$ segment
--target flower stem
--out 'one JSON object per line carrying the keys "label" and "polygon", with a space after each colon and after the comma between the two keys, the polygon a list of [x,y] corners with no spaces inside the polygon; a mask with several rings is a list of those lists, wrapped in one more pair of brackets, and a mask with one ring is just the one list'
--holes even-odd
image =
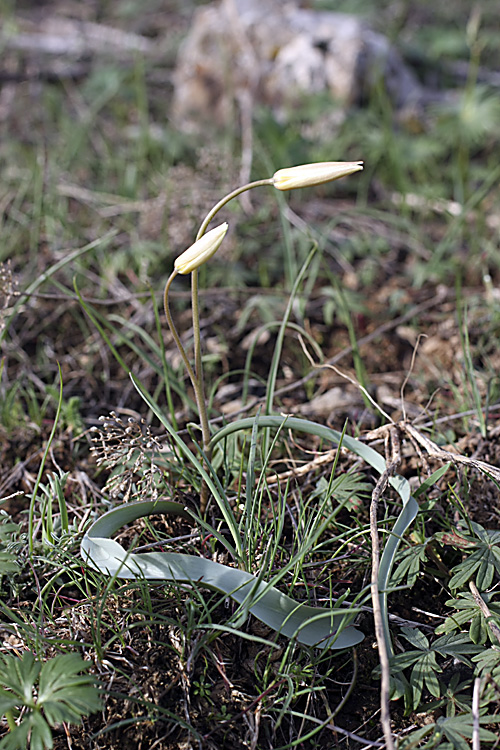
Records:
{"label": "flower stem", "polygon": [[222,198],[208,213],[201,225],[196,238],[197,240],[202,237],[211,221],[221,208],[231,201],[232,199],[253,188],[268,185],[273,185],[273,178],[267,178],[249,183],[248,183],[234,190]]}
{"label": "flower stem", "polygon": [[[174,270],[166,284],[164,294],[164,306],[168,324],[187,371],[193,387],[201,424],[203,449],[208,461],[210,458],[210,432],[202,377],[192,368],[176,328],[171,314],[169,302],[169,293],[172,282],[178,272]],[[204,481],[201,488],[200,507],[200,511],[205,512],[208,496],[208,489]],[[199,361],[196,366],[201,365],[201,351],[198,355]],[[194,271],[192,277],[198,272]],[[199,326],[199,315],[197,318]]]}
{"label": "flower stem", "polygon": [[[199,305],[198,286],[198,268],[191,273],[192,318],[193,324],[195,366],[196,379],[200,390],[200,396],[203,401],[203,413],[199,404],[204,453],[207,461],[210,461],[212,450],[210,446],[210,433],[206,409],[206,402],[204,392],[203,366],[201,352],[201,339]],[[237,196],[253,188],[273,184],[272,178],[252,182],[237,188],[222,198],[209,212],[203,221],[197,233],[196,240],[200,239],[205,233],[210,223],[221,208]],[[200,512],[204,513],[208,500],[208,488],[204,480],[201,487]],[[206,426],[202,423],[206,418]]]}
{"label": "flower stem", "polygon": [[[194,389],[200,420],[205,468],[210,461],[212,450],[210,442],[210,433],[204,388],[203,366],[201,350],[201,340],[198,283],[198,269],[194,269],[191,273],[191,290],[194,348],[194,370],[190,363],[172,318],[169,303],[169,291],[173,280],[178,273],[175,269],[167,281],[164,293],[164,306],[168,324],[185,366]],[[273,179],[269,178],[249,183],[234,190],[221,199],[209,212],[200,226],[196,237],[198,241],[205,233],[208,226],[218,211],[232,199],[253,188],[268,185],[273,185]],[[203,479],[200,494],[200,512],[204,514],[208,500],[208,486]]]}
{"label": "flower stem", "polygon": [[195,386],[196,377],[183,346],[172,317],[169,304],[169,293],[172,282],[177,275],[177,271],[175,269],[166,282],[164,293],[164,308],[168,324],[177,347],[182,358],[187,371],[194,388]]}

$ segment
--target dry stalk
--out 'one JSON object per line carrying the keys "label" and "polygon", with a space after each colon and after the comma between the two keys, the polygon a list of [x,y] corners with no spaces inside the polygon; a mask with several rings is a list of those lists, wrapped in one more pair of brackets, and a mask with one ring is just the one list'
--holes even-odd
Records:
{"label": "dry stalk", "polygon": [[469,587],[475,601],[481,610],[482,613],[490,630],[496,638],[500,645],[500,628],[493,619],[493,616],[488,606],[482,597],[474,582],[471,580],[469,583]]}
{"label": "dry stalk", "polygon": [[381,718],[381,723],[387,750],[394,750],[395,746],[392,734],[389,703],[390,697],[390,676],[389,655],[385,637],[378,582],[380,559],[380,542],[378,533],[377,514],[379,501],[388,484],[389,479],[393,475],[401,460],[399,437],[396,427],[390,426],[387,433],[386,442],[386,452],[392,454],[387,456],[387,467],[379,479],[373,491],[370,509],[370,531],[372,547],[371,594],[373,609],[373,615],[381,672],[381,694],[380,698]]}
{"label": "dry stalk", "polygon": [[472,736],[472,750],[480,750],[480,733],[479,710],[480,698],[481,684],[482,680],[478,676],[474,681],[473,693],[472,708],[473,727]]}

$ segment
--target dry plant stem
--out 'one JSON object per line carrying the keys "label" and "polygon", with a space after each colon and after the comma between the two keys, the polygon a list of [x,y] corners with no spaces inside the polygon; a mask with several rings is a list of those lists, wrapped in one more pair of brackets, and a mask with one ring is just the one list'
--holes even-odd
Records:
{"label": "dry plant stem", "polygon": [[475,583],[471,580],[469,583],[469,588],[477,605],[479,606],[488,626],[490,630],[496,638],[500,645],[500,628],[493,619],[493,616],[487,604],[482,597]]}
{"label": "dry plant stem", "polygon": [[474,681],[473,693],[472,708],[473,727],[472,738],[472,750],[480,750],[480,729],[479,712],[480,704],[481,678],[477,677]]}
{"label": "dry plant stem", "polygon": [[454,463],[469,466],[487,475],[489,475],[494,479],[500,482],[500,469],[484,461],[442,449],[421,433],[410,423],[401,423],[399,426],[402,431],[406,432],[409,438],[414,440],[424,448],[430,457],[446,462],[450,461]]}
{"label": "dry plant stem", "polygon": [[391,727],[389,703],[390,693],[390,678],[389,655],[385,637],[380,601],[380,594],[378,583],[380,556],[380,545],[378,533],[377,515],[379,500],[387,485],[389,478],[394,472],[400,461],[397,431],[391,427],[390,434],[393,456],[385,471],[380,477],[373,491],[370,509],[370,529],[372,549],[371,593],[375,630],[381,670],[381,694],[380,698],[381,714],[381,723],[387,750],[395,750]]}

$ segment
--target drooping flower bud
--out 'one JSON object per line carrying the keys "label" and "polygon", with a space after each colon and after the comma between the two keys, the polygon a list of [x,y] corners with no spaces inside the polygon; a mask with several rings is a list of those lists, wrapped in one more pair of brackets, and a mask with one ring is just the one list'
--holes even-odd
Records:
{"label": "drooping flower bud", "polygon": [[206,233],[190,247],[175,259],[174,267],[179,274],[185,275],[196,269],[203,264],[213,256],[219,247],[228,229],[228,224],[225,222]]}
{"label": "drooping flower bud", "polygon": [[273,176],[273,183],[274,187],[282,191],[305,187],[314,186],[335,180],[363,169],[363,162],[321,162],[281,169],[276,172]]}

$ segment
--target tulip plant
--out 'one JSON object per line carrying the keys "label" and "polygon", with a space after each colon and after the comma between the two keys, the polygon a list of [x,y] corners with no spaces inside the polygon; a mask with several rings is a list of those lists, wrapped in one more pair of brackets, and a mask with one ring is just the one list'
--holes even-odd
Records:
{"label": "tulip plant", "polygon": [[[207,227],[221,208],[234,198],[251,189],[263,186],[272,186],[281,191],[313,186],[329,182],[362,170],[362,162],[331,162],[315,163],[278,170],[271,178],[255,181],[244,185],[234,190],[219,201],[206,216],[199,229],[195,243],[175,260],[174,269],[166,284],[164,295],[164,305],[168,324],[180,353],[193,386],[200,418],[204,455],[209,462],[211,453],[211,438],[204,389],[201,349],[198,291],[198,268],[213,256],[220,246],[226,234],[228,227],[227,223],[221,224],[205,234]],[[169,304],[169,291],[175,275],[191,273],[195,368],[193,369],[182,344],[171,315]],[[208,496],[207,485],[203,482],[201,491],[200,506],[201,513],[205,513]]]}
{"label": "tulip plant", "polygon": [[[137,379],[131,375],[132,381],[146,403],[159,420],[178,449],[180,459],[191,465],[201,478],[199,515],[178,503],[161,499],[144,500],[115,507],[95,521],[82,540],[81,553],[90,566],[116,577],[160,580],[211,588],[239,605],[234,617],[239,621],[250,613],[278,632],[306,646],[322,649],[343,649],[355,646],[365,637],[352,623],[359,607],[354,605],[366,600],[368,592],[359,592],[352,603],[347,603],[345,594],[332,601],[330,607],[317,607],[295,601],[274,585],[288,572],[295,570],[315,548],[336,512],[328,508],[329,496],[316,508],[317,521],[289,561],[266,582],[266,566],[255,574],[254,540],[261,536],[259,505],[254,472],[259,430],[265,430],[261,446],[263,454],[269,456],[268,435],[271,430],[308,433],[354,452],[381,476],[371,496],[370,529],[372,541],[372,577],[370,590],[381,669],[381,718],[387,750],[394,749],[389,710],[389,658],[394,655],[389,631],[387,593],[395,559],[402,537],[419,512],[407,479],[393,474],[394,466],[388,465],[381,455],[365,443],[313,421],[272,414],[274,386],[284,333],[292,302],[312,255],[308,259],[297,277],[277,339],[269,376],[265,413],[232,422],[212,433],[209,422],[203,377],[198,290],[198,269],[216,253],[228,231],[227,222],[206,231],[216,214],[232,199],[253,188],[267,186],[283,191],[322,184],[362,170],[362,161],[309,164],[279,170],[270,178],[248,183],[229,193],[214,206],[202,222],[194,244],[177,257],[164,291],[164,305],[167,321],[193,387],[200,420],[202,444],[193,452],[178,434],[158,405]],[[233,564],[225,565],[205,557],[168,552],[135,553],[126,551],[110,536],[124,525],[155,514],[171,514],[193,520],[206,534],[224,547]],[[237,518],[229,498],[213,466],[212,453],[217,445],[239,431],[252,431],[246,473],[246,502],[240,505],[241,515]],[[176,275],[191,275],[194,363],[190,360],[174,323],[169,304],[169,293]],[[388,483],[394,488],[402,500],[402,508],[380,554],[377,518],[378,498]],[[221,515],[214,526],[207,521],[206,509],[211,496]],[[283,528],[279,519],[275,528],[276,540],[268,543],[278,545]],[[444,467],[423,483],[432,483],[442,474]],[[220,522],[226,525],[226,533],[221,533]],[[271,563],[274,554],[270,546]]]}
{"label": "tulip plant", "polygon": [[[362,161],[310,164],[278,170],[272,177],[249,183],[234,190],[217,203],[202,222],[194,244],[177,257],[164,291],[164,306],[168,324],[193,386],[201,425],[202,443],[198,455],[183,441],[160,408],[133,375],[134,384],[148,406],[158,418],[183,457],[201,477],[199,516],[177,502],[156,499],[124,504],[107,512],[92,525],[82,541],[82,555],[90,565],[113,576],[124,578],[160,579],[212,588],[238,603],[242,614],[251,613],[277,631],[306,645],[326,649],[349,648],[362,640],[363,634],[351,624],[358,609],[341,597],[329,609],[296,602],[273,585],[288,571],[301,564],[305,554],[312,549],[328,526],[331,516],[324,505],[317,509],[318,522],[305,547],[301,547],[276,577],[269,581],[253,573],[252,562],[248,549],[257,533],[255,509],[253,505],[253,469],[259,429],[280,431],[284,429],[312,434],[325,441],[340,445],[358,455],[382,476],[386,470],[386,463],[381,455],[362,442],[312,421],[273,414],[269,398],[264,414],[230,423],[213,433],[210,429],[205,394],[202,362],[198,294],[198,269],[217,252],[228,230],[226,222],[206,231],[216,214],[232,199],[253,188],[268,186],[284,191],[326,183],[362,170]],[[227,566],[203,557],[167,552],[150,552],[138,554],[125,551],[111,536],[116,530],[138,518],[155,514],[171,514],[192,519],[212,537],[225,547],[235,565]],[[211,463],[213,449],[234,432],[249,430],[253,433],[247,470],[247,488],[242,517],[237,520],[225,491]],[[400,477],[390,477],[388,481],[401,496],[403,509],[385,546],[377,572],[381,614],[388,640],[387,585],[401,537],[415,517],[418,507],[411,495],[409,483]],[[175,276],[191,274],[194,345],[194,364],[188,357],[173,320],[169,304],[169,293]],[[229,537],[208,523],[205,512],[210,495],[215,502],[229,531]],[[295,284],[296,290],[307,265],[307,261]],[[278,335],[275,360],[281,352]]]}

